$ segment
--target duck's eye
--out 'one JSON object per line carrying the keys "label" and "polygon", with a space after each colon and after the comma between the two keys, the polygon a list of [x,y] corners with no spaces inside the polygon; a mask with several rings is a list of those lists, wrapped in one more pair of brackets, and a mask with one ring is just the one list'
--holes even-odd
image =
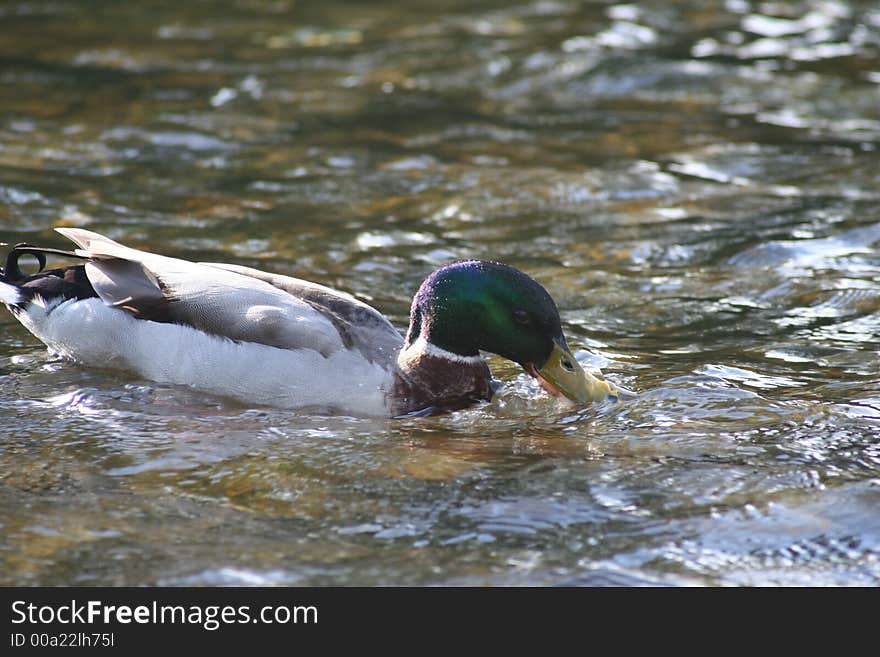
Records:
{"label": "duck's eye", "polygon": [[560,362],[561,366],[568,372],[574,372],[574,366],[572,362],[567,358],[563,358]]}
{"label": "duck's eye", "polygon": [[530,318],[526,310],[521,309],[517,309],[513,311],[513,316],[516,322],[520,324],[527,325],[530,323]]}

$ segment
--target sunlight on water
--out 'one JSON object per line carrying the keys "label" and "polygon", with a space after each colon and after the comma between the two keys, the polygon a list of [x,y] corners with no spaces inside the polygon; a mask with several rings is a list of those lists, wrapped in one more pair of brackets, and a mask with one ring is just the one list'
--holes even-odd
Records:
{"label": "sunlight on water", "polygon": [[34,585],[764,585],[877,585],[880,581],[880,255],[880,57],[880,12],[868,1],[578,3],[562,2],[392,4],[233,2],[205,5],[112,3],[99,15],[75,4],[10,2],[0,6],[0,168],[0,243],[28,242],[68,248],[53,226],[89,227],[133,246],[199,261],[231,262],[300,277],[349,292],[374,306],[405,331],[412,296],[428,272],[455,259],[486,258],[520,267],[544,284],[558,303],[567,339],[579,362],[627,392],[621,400],[580,408],[549,396],[520,367],[490,355],[489,366],[503,385],[494,401],[443,416],[389,420],[258,408],[110,370],[87,369],[51,356],[5,310],[0,315],[0,583]]}

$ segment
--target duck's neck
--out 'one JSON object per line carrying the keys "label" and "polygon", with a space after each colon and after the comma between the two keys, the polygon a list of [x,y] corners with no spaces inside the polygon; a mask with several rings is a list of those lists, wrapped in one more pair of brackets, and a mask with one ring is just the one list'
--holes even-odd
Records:
{"label": "duck's neck", "polygon": [[485,361],[479,356],[462,356],[440,348],[427,341],[423,335],[412,342],[408,340],[398,356],[396,373],[390,403],[394,416],[425,409],[448,410],[465,407],[482,400],[488,400],[492,398],[491,374]]}

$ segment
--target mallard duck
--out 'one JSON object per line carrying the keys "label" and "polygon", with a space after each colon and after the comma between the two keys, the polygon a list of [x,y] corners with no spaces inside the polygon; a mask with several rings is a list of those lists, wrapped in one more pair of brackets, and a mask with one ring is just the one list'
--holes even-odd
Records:
{"label": "mallard duck", "polygon": [[[95,232],[61,227],[57,231],[80,247],[72,252],[21,244],[11,248],[0,276],[0,298],[24,326],[55,353],[89,366],[120,368],[157,382],[178,384],[256,404],[292,408],[318,407],[356,415],[399,415],[459,409],[493,397],[494,383],[481,351],[493,353],[519,364],[550,393],[581,403],[617,397],[617,390],[604,380],[583,370],[567,345],[555,302],[543,287],[521,271],[499,263],[472,260],[447,265],[433,272],[421,285],[412,302],[409,327],[404,338],[380,312],[349,295],[315,283],[233,264],[191,262],[129,248]],[[85,263],[46,271],[46,254],[77,258]],[[39,261],[39,273],[24,276],[17,262],[22,255],[32,255]]]}

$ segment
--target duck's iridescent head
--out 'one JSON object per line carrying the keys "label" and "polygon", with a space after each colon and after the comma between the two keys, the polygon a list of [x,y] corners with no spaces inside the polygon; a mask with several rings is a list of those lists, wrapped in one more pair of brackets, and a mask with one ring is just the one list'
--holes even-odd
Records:
{"label": "duck's iridescent head", "polygon": [[549,392],[583,403],[615,396],[617,392],[607,383],[584,371],[571,353],[563,333],[556,304],[543,287],[521,271],[502,264],[482,261],[465,261],[442,267],[430,275],[423,283],[413,301],[406,343],[408,347],[421,337],[434,346],[461,357],[475,356],[484,351],[496,354],[519,364],[528,373],[539,380]]}

